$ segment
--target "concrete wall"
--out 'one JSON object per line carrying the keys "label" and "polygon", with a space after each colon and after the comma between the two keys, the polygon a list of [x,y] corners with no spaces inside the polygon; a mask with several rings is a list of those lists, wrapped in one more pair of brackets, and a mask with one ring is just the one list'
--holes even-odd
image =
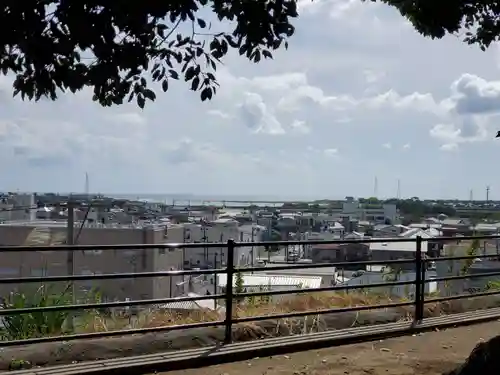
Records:
{"label": "concrete wall", "polygon": [[[164,254],[158,249],[138,250],[78,251],[74,252],[74,274],[106,274],[113,273],[146,272],[161,270],[180,269],[182,265],[181,250],[168,251]],[[67,275],[68,271],[67,261],[68,255],[66,251],[42,252],[0,252],[0,277],[58,276]],[[75,283],[76,289],[84,292],[93,289],[98,289],[104,298],[111,300],[128,298],[134,299],[170,297],[170,281],[157,281],[151,278],[80,281]],[[83,228],[77,244],[86,245],[144,244],[163,243],[163,231],[154,229],[96,228]],[[0,244],[4,246],[14,246],[23,245],[30,232],[35,228],[26,226],[0,225]],[[15,289],[19,289],[20,285],[0,285],[0,296],[5,295]],[[64,233],[66,228],[46,228],[52,233]],[[59,283],[58,287],[63,287],[68,283]]]}

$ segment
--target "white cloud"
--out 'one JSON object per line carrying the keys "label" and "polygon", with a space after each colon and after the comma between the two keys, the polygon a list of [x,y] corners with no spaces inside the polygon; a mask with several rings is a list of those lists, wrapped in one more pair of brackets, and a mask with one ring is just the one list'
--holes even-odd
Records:
{"label": "white cloud", "polygon": [[285,132],[281,124],[273,113],[270,111],[260,95],[255,93],[247,93],[244,101],[240,106],[240,115],[242,120],[247,127],[254,132],[274,135],[284,134]]}
{"label": "white cloud", "polygon": [[476,116],[464,116],[466,117],[459,118],[453,123],[435,125],[430,131],[430,136],[447,144],[454,144],[456,149],[459,144],[468,143],[474,143],[494,140],[493,139],[493,130],[489,129],[488,119]]}
{"label": "white cloud", "polygon": [[307,125],[305,121],[298,120],[294,120],[291,125],[292,130],[298,133],[303,134],[309,134],[311,131],[310,127]]}
{"label": "white cloud", "polygon": [[[466,180],[479,186],[500,184],[500,179],[487,171],[482,160],[496,157],[499,149],[493,138],[499,128],[500,83],[491,79],[498,76],[497,50],[484,53],[465,45],[455,38],[432,41],[419,36],[395,10],[383,4],[348,0],[300,0],[299,5],[301,16],[296,22],[297,31],[287,51],[277,51],[274,60],[250,65],[233,53],[217,71],[220,87],[214,100],[202,103],[198,95],[173,82],[170,93],[158,93],[158,100],[141,111],[132,103],[106,110],[91,102],[88,90],[75,96],[65,95],[56,103],[45,100],[35,104],[11,98],[10,79],[0,78],[0,153],[3,159],[3,189],[75,191],[83,190],[85,171],[91,176],[91,191],[125,193],[158,192],[210,195],[266,195],[281,199],[291,196],[314,198],[353,195],[372,195],[373,175],[378,175],[380,196],[393,196],[397,179],[404,181],[405,195],[462,197],[462,186],[449,186],[448,180]],[[415,161],[427,166],[425,179],[411,171]]]}
{"label": "white cloud", "polygon": [[334,148],[328,148],[330,149],[326,149],[322,152],[324,152],[325,156],[330,157],[337,157],[338,155],[338,150]]}
{"label": "white cloud", "polygon": [[145,118],[139,114],[134,112],[129,112],[125,113],[121,113],[114,115],[110,116],[110,120],[115,122],[136,125],[144,125],[146,122]]}
{"label": "white cloud", "polygon": [[380,72],[374,71],[367,69],[368,70],[364,70],[363,73],[366,83],[370,85],[378,82],[384,78],[385,74],[385,72]]}
{"label": "white cloud", "polygon": [[454,102],[456,111],[461,114],[486,114],[500,111],[500,81],[487,81],[484,79],[475,75],[466,73],[459,77],[452,85],[452,101]]}
{"label": "white cloud", "polygon": [[231,119],[231,116],[228,114],[222,111],[218,110],[211,110],[207,111],[207,113],[208,115],[216,117],[220,119],[225,120]]}
{"label": "white cloud", "polygon": [[450,152],[451,151],[457,151],[458,149],[458,144],[456,143],[445,143],[447,144],[443,144],[440,148],[441,150]]}

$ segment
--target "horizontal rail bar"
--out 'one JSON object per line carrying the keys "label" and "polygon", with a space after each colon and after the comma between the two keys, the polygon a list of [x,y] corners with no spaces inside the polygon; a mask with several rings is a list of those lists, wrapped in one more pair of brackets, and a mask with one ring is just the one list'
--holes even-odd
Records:
{"label": "horizontal rail bar", "polygon": [[148,272],[126,273],[101,274],[89,275],[75,275],[55,276],[33,277],[7,278],[0,278],[0,284],[36,283],[42,283],[66,281],[106,280],[113,279],[128,279],[162,277],[168,277],[190,275],[208,275],[227,273],[225,269],[208,269],[206,270],[185,270],[163,271]]}
{"label": "horizontal rail bar", "polygon": [[424,303],[436,303],[449,301],[453,300],[466,299],[496,295],[500,294],[500,289],[496,290],[494,290],[469,294],[462,294],[450,296],[442,297],[438,297],[424,300]]}
{"label": "horizontal rail bar", "polygon": [[[123,273],[84,275],[47,276],[37,277],[0,278],[0,284],[37,283],[42,283],[66,281],[108,280],[117,279],[126,279],[162,277],[169,277],[189,275],[204,275],[225,274],[227,269],[204,269],[202,270],[180,270],[166,271]],[[399,264],[411,264],[416,261],[413,259],[400,259],[396,260],[374,261],[339,262],[331,263],[323,263],[309,264],[305,263],[268,267],[251,267],[235,268],[235,272],[268,272],[299,269],[342,268],[348,266],[390,265]],[[497,257],[496,255],[482,255],[478,256],[466,256],[443,258],[428,258],[423,261],[427,262],[433,261],[460,260]]]}
{"label": "horizontal rail bar", "polygon": [[138,334],[145,334],[159,332],[175,331],[185,329],[191,329],[213,327],[224,325],[225,321],[217,320],[219,321],[214,321],[197,323],[193,323],[182,325],[178,325],[154,327],[110,331],[102,332],[95,332],[78,334],[40,337],[28,339],[5,341],[0,341],[0,348],[4,347],[26,345],[51,342],[66,341],[70,341],[82,339],[91,339],[107,337],[122,336]]}
{"label": "horizontal rail bar", "polygon": [[44,246],[0,246],[0,252],[31,252],[35,251],[39,252],[58,251],[80,251],[101,250],[105,251],[120,250],[136,250],[169,249],[198,248],[212,248],[227,247],[227,243],[202,242],[204,243],[169,243],[147,244],[129,244],[107,245],[66,245]]}
{"label": "horizontal rail bar", "polygon": [[470,274],[458,275],[439,277],[433,277],[425,280],[423,281],[427,283],[437,281],[461,280],[466,279],[470,279],[495,276],[500,276],[500,271],[495,272],[480,273],[474,274]]}
{"label": "horizontal rail bar", "polygon": [[[356,244],[379,243],[399,243],[416,242],[416,238],[392,237],[394,238],[380,238],[358,239],[315,240],[297,240],[275,241],[247,242],[235,242],[235,247],[256,246],[285,246],[308,245],[333,244]],[[422,238],[422,242],[436,242],[455,241],[453,242],[468,240],[477,240],[500,239],[500,235],[484,235],[482,236],[445,237]]]}
{"label": "horizontal rail bar", "polygon": [[[40,307],[21,308],[11,309],[0,309],[0,316],[4,316],[46,311],[62,311],[81,310],[105,308],[153,305],[206,300],[225,299],[225,294],[217,294],[192,297],[181,297],[158,299],[108,302],[83,304],[69,305],[59,305]],[[316,288],[290,289],[282,290],[239,293],[235,293],[233,297],[238,298],[279,295],[298,294],[318,293],[330,291],[354,290],[374,288],[390,287],[415,284],[415,280],[408,280],[404,281],[400,281],[352,285],[339,285]],[[494,276],[500,276],[500,271],[480,274],[462,275],[439,277],[424,280],[422,281],[427,283],[437,281],[456,280]],[[467,294],[468,297],[475,295]]]}
{"label": "horizontal rail bar", "polygon": [[[211,327],[224,325],[227,322],[223,321],[216,321],[178,325],[122,330],[102,332],[68,335],[53,336],[36,338],[19,340],[5,341],[0,341],[0,347],[16,346],[48,342],[76,340],[81,339],[89,339],[105,337],[122,336],[128,335],[170,331],[185,329],[189,329]],[[376,305],[356,306],[343,308],[313,311],[309,311],[280,314],[275,314],[266,316],[262,316],[239,318],[233,320],[234,323],[277,319],[334,313],[340,313],[354,311],[361,311],[377,309],[403,307],[413,305],[413,302],[400,302],[383,305]]]}
{"label": "horizontal rail bar", "polygon": [[266,267],[245,267],[235,268],[235,272],[252,272],[275,271],[285,270],[302,269],[316,269],[336,267],[337,268],[342,268],[348,266],[380,265],[387,265],[402,264],[415,263],[415,259],[414,258],[410,259],[403,259],[380,261],[366,261],[344,262],[322,263],[297,263],[280,266]]}
{"label": "horizontal rail bar", "polygon": [[[227,243],[203,242],[205,243],[169,243],[147,244],[130,244],[108,245],[67,245],[45,246],[0,246],[0,252],[60,251],[72,251],[101,250],[105,251],[116,250],[125,250],[162,249],[195,248],[204,248],[227,247]],[[269,246],[285,246],[335,244],[356,244],[379,243],[399,243],[416,242],[416,238],[399,238],[379,238],[357,239],[316,240],[278,241],[244,242],[234,242],[234,247]],[[485,236],[444,237],[421,238],[423,242],[435,242],[454,241],[500,239],[500,235],[489,235]]]}
{"label": "horizontal rail bar", "polygon": [[255,292],[237,293],[233,294],[233,298],[243,297],[266,296],[281,295],[294,294],[298,294],[302,295],[304,294],[325,292],[330,291],[353,290],[373,288],[382,287],[389,287],[407,285],[414,285],[416,280],[408,280],[406,281],[400,281],[381,283],[362,284],[356,285],[340,285],[316,288],[290,289],[270,291],[261,291]]}
{"label": "horizontal rail bar", "polygon": [[215,295],[207,295],[192,297],[180,297],[156,299],[126,301],[106,302],[82,304],[76,304],[58,305],[39,307],[16,308],[12,309],[0,309],[0,316],[14,315],[50,311],[72,311],[94,309],[110,308],[121,307],[142,306],[174,303],[207,300],[225,299],[225,295],[221,294],[217,294]]}
{"label": "horizontal rail bar", "polygon": [[440,262],[454,260],[480,259],[496,258],[500,258],[500,254],[479,254],[475,255],[471,255],[453,256],[437,257],[427,258],[423,259],[423,261],[428,262]]}
{"label": "horizontal rail bar", "polygon": [[281,319],[314,315],[335,314],[340,313],[362,311],[402,307],[415,305],[413,301],[407,302],[400,302],[376,305],[368,305],[356,306],[332,309],[315,310],[278,314],[274,314],[258,316],[254,316],[234,319],[232,323],[237,323],[257,321],[268,320]]}

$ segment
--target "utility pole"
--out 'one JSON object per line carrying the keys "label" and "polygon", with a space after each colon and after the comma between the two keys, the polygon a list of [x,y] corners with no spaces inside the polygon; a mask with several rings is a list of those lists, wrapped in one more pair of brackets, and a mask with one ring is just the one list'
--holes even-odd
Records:
{"label": "utility pole", "polygon": [[[66,245],[70,246],[74,245],[74,203],[70,199],[67,204],[67,213],[68,217],[67,224],[67,234]],[[68,276],[74,276],[74,251],[68,249],[67,256],[67,272]],[[68,327],[71,333],[74,327],[74,316],[71,311],[68,315]],[[70,286],[70,290],[72,297],[72,303],[76,304],[75,286],[72,280]]]}

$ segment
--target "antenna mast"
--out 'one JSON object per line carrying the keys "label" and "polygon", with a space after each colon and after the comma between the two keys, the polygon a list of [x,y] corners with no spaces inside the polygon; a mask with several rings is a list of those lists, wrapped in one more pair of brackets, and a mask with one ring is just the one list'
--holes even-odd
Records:
{"label": "antenna mast", "polygon": [[85,194],[88,198],[89,192],[89,177],[87,172],[85,172]]}

